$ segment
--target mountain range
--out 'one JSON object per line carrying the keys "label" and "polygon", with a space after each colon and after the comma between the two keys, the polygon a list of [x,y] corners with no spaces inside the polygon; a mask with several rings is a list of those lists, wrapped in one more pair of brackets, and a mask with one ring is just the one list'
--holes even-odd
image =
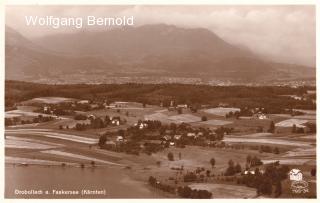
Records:
{"label": "mountain range", "polygon": [[36,81],[52,83],[89,83],[93,82],[108,83],[109,78],[131,78],[150,78],[150,83],[155,77],[168,78],[199,78],[204,81],[216,80],[221,81],[249,83],[267,83],[271,81],[288,81],[315,78],[315,68],[292,64],[278,63],[267,60],[248,49],[230,44],[209,30],[201,28],[184,28],[162,24],[156,24],[137,27],[126,27],[101,31],[86,31],[49,35],[37,38],[29,39],[10,27],[6,27],[5,44],[5,57],[6,79],[11,80]]}

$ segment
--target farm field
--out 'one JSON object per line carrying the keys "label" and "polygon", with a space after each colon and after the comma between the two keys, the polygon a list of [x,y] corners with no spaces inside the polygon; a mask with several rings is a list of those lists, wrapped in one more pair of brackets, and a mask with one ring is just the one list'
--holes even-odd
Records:
{"label": "farm field", "polygon": [[238,186],[234,185],[220,184],[200,183],[196,183],[188,185],[193,189],[196,189],[207,190],[211,192],[215,198],[223,198],[227,197],[231,199],[242,198],[246,199],[249,198],[254,198],[257,196],[256,191],[255,189],[246,187],[244,186]]}
{"label": "farm field", "polygon": [[30,100],[25,101],[24,104],[37,103],[52,104],[56,104],[66,102],[71,102],[76,101],[76,99],[60,97],[36,97],[38,98],[34,98]]}

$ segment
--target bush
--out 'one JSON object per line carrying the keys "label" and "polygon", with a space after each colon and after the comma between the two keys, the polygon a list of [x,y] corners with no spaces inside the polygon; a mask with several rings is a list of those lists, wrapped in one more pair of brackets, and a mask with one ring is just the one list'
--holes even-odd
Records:
{"label": "bush", "polygon": [[207,121],[207,117],[206,116],[202,116],[201,119],[203,121]]}
{"label": "bush", "polygon": [[87,118],[87,116],[82,114],[76,114],[74,117],[75,120],[86,120]]}
{"label": "bush", "polygon": [[167,156],[169,161],[174,161],[174,156],[172,152],[169,152]]}

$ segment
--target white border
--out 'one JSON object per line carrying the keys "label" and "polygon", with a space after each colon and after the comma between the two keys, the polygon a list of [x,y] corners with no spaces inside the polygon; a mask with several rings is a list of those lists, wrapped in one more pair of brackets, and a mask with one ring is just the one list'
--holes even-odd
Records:
{"label": "white border", "polygon": [[[140,5],[214,5],[287,5],[316,5],[316,33],[319,33],[319,3],[315,0],[270,0],[266,1],[252,0],[181,0],[136,0],[132,1],[126,0],[50,0],[5,0],[0,2],[0,57],[1,60],[0,65],[1,69],[0,76],[1,84],[0,82],[1,94],[0,112],[1,110],[0,126],[1,134],[4,135],[4,78],[5,74],[4,59],[4,29],[5,23],[4,19],[5,15],[5,5]],[[36,199],[28,200],[8,199],[4,199],[4,139],[0,139],[0,145],[1,149],[0,156],[1,160],[0,167],[1,174],[0,179],[0,194],[2,202],[25,202],[25,201],[38,203],[39,202],[53,202],[57,201],[62,202],[88,202],[88,199],[66,200],[34,200]],[[269,201],[278,202],[285,202],[290,201],[291,203],[300,202],[315,202],[318,200],[304,199],[245,199],[247,200],[236,199],[237,202],[271,202]],[[109,201],[114,202],[126,202],[128,201],[136,203],[153,201],[156,202],[161,202],[165,199],[99,199],[93,201],[98,202],[105,202]],[[173,202],[191,202],[198,201],[213,202],[211,201],[220,202],[233,202],[235,199],[222,199],[200,200],[178,199],[166,200],[164,201]],[[317,110],[317,127],[320,123],[319,118],[320,112],[319,107]],[[319,88],[320,82],[318,79],[320,75],[319,71],[316,71],[317,82],[316,83]],[[317,60],[319,57],[319,48],[318,46],[319,40],[317,40],[317,54],[316,52]],[[316,67],[319,67],[320,63],[318,59],[316,62]],[[319,199],[319,186],[317,185],[317,195]],[[317,167],[317,183],[318,181],[319,167]],[[317,147],[317,156],[319,153],[319,147]],[[319,146],[319,139],[317,139],[317,146]],[[317,165],[319,165],[319,158],[317,158]]]}

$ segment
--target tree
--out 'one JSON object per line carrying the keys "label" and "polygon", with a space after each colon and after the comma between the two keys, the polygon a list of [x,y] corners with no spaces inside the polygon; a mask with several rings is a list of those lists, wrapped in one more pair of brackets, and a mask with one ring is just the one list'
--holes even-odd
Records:
{"label": "tree", "polygon": [[274,133],[275,131],[275,125],[273,121],[271,121],[270,126],[268,130],[269,133]]}
{"label": "tree", "polygon": [[174,156],[172,152],[169,152],[167,156],[169,161],[174,161]]}
{"label": "tree", "polygon": [[210,170],[206,170],[206,176],[209,177],[210,177],[211,171]]}
{"label": "tree", "polygon": [[246,161],[250,168],[251,164],[252,158],[249,154],[246,159]]}
{"label": "tree", "polygon": [[210,161],[210,165],[211,163],[212,168],[214,168],[216,162],[214,158],[211,158]]}
{"label": "tree", "polygon": [[297,129],[297,128],[295,123],[292,127],[292,133],[296,133]]}
{"label": "tree", "polygon": [[273,151],[274,154],[279,154],[280,152],[278,147],[275,147]]}
{"label": "tree", "polygon": [[236,173],[240,173],[242,171],[241,166],[238,162],[235,167],[235,171]]}
{"label": "tree", "polygon": [[235,174],[236,172],[234,164],[235,163],[231,160],[229,160],[228,165],[229,165],[227,169],[226,168],[225,176],[231,176]]}
{"label": "tree", "polygon": [[203,121],[207,121],[207,117],[206,116],[202,116],[201,119]]}
{"label": "tree", "polygon": [[257,190],[259,191],[257,192],[258,194],[271,195],[272,191],[272,184],[271,180],[267,178],[263,178],[260,182],[260,185],[259,183]]}
{"label": "tree", "polygon": [[277,181],[275,187],[275,197],[279,197],[282,193],[282,188],[281,181]]}
{"label": "tree", "polygon": [[104,145],[107,140],[107,136],[106,135],[102,135],[99,137],[99,141],[98,145],[101,147]]}

